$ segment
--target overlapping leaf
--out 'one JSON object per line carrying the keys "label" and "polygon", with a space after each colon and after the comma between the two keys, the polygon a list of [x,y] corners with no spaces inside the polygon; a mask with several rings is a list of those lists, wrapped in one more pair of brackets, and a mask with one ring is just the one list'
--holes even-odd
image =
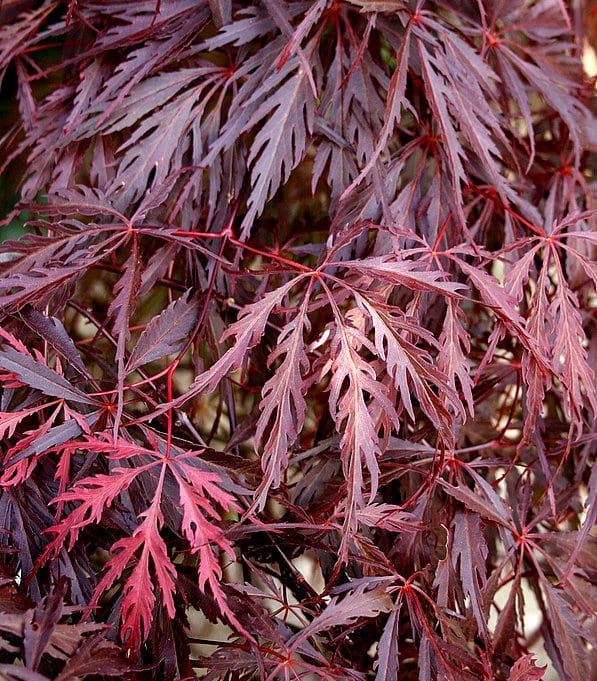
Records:
{"label": "overlapping leaf", "polygon": [[293,168],[302,160],[306,148],[307,136],[312,132],[314,117],[314,99],[309,84],[308,76],[300,65],[298,57],[294,56],[289,58],[282,68],[269,77],[265,85],[269,94],[247,123],[246,127],[250,129],[267,116],[266,122],[261,126],[252,143],[247,163],[252,166],[251,177],[252,190],[248,202],[248,210],[241,226],[242,235],[248,233],[253,221],[262,211],[267,199],[272,197],[282,182],[287,181]]}
{"label": "overlapping leaf", "polygon": [[46,395],[85,404],[94,404],[95,401],[73,385],[62,376],[42,362],[24,354],[18,352],[12,348],[8,348],[0,352],[0,368],[14,376],[18,382],[40,391]]}
{"label": "overlapping leaf", "polygon": [[342,599],[333,598],[322,613],[289,640],[287,644],[290,649],[298,647],[301,643],[311,636],[326,631],[335,626],[350,624],[360,617],[372,618],[382,612],[388,612],[392,607],[391,599],[382,586],[367,589],[367,584],[362,584],[346,595]]}
{"label": "overlapping leaf", "polygon": [[474,616],[481,635],[487,639],[489,634],[483,609],[482,591],[486,580],[486,561],[488,553],[488,548],[482,533],[482,527],[479,515],[465,511],[454,514],[451,558],[454,566],[458,571],[465,594],[470,600]]}
{"label": "overlapping leaf", "polygon": [[288,450],[297,440],[303,427],[307,405],[304,397],[305,385],[303,377],[309,369],[310,364],[304,346],[304,334],[309,328],[307,309],[310,301],[307,294],[297,317],[287,324],[278,338],[278,345],[267,360],[271,364],[283,356],[281,364],[276,370],[274,375],[263,387],[259,418],[256,425],[255,440],[258,445],[263,442],[262,467],[266,476],[260,486],[258,500],[260,507],[264,505],[269,488],[280,484],[281,475],[288,465]]}
{"label": "overlapping leaf", "polygon": [[173,302],[159,315],[152,318],[137,341],[127,363],[127,373],[140,366],[164,357],[179,350],[186,341],[196,322],[198,307],[196,299],[191,301],[187,294]]}
{"label": "overlapping leaf", "polygon": [[554,323],[555,334],[553,348],[553,364],[555,373],[561,377],[566,390],[566,406],[569,417],[576,427],[577,432],[581,432],[581,410],[586,400],[595,415],[597,411],[597,389],[595,383],[595,374],[587,361],[587,353],[583,345],[583,340],[585,336],[581,316],[578,309],[578,301],[567,285],[563,282],[557,289],[549,311]]}
{"label": "overlapping leaf", "polygon": [[335,333],[331,341],[331,351],[333,360],[330,384],[329,408],[338,431],[342,432],[340,443],[343,454],[343,468],[348,490],[346,511],[352,530],[356,529],[353,516],[355,509],[364,507],[365,499],[362,488],[364,484],[362,466],[364,461],[371,477],[369,497],[373,498],[377,492],[379,475],[378,459],[380,454],[379,436],[368,402],[368,396],[388,415],[393,415],[393,407],[388,397],[385,386],[377,380],[373,367],[360,356],[359,351],[363,346],[371,347],[370,343],[359,329],[337,316]]}
{"label": "overlapping leaf", "polygon": [[[533,681],[544,676],[530,655],[522,586],[535,591],[543,619],[540,633],[561,679],[586,681],[593,638],[595,571],[590,533],[596,509],[594,348],[595,244],[590,175],[595,144],[589,82],[581,76],[581,12],[565,0],[478,2],[161,0],[42,3],[22,0],[0,3],[2,196],[9,229],[29,234],[0,244],[0,431],[5,444],[0,475],[0,602],[4,655],[16,660],[6,677],[74,679],[101,671],[114,677],[136,663],[145,679],[190,678],[200,667],[209,681],[229,678],[421,679]],[[72,598],[100,622],[118,623],[132,663],[124,666],[95,623],[64,624],[77,612],[47,591],[49,584],[70,584]],[[194,624],[183,619],[191,606],[232,626],[234,634],[193,658]],[[493,636],[487,617],[498,609]]]}
{"label": "overlapping leaf", "polygon": [[241,317],[238,321],[228,327],[221,339],[223,341],[230,337],[234,338],[234,343],[210,369],[197,376],[192,386],[183,397],[185,401],[194,395],[204,390],[212,391],[217,385],[229,372],[234,371],[241,367],[246,360],[248,351],[258,343],[262,336],[269,318],[275,308],[281,305],[291,289],[298,283],[301,275],[276,289],[267,293],[261,300],[244,307]]}
{"label": "overlapping leaf", "polygon": [[[424,411],[440,432],[445,442],[450,443],[453,439],[451,428],[453,418],[445,405],[447,401],[453,412],[462,412],[462,406],[455,391],[447,382],[443,374],[433,365],[429,353],[413,344],[406,335],[413,332],[427,340],[430,338],[421,328],[405,319],[401,319],[390,311],[374,305],[364,297],[356,298],[368,314],[375,333],[375,345],[378,355],[385,361],[388,374],[399,391],[404,407],[411,418],[415,419],[411,395],[413,389]],[[434,390],[434,386],[438,387],[444,399],[438,396]]]}

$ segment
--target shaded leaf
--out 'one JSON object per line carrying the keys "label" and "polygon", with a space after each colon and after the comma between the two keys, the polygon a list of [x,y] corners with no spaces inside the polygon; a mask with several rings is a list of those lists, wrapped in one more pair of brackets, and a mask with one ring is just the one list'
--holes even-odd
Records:
{"label": "shaded leaf", "polygon": [[367,584],[362,584],[341,599],[333,598],[322,613],[316,617],[299,632],[288,640],[287,645],[290,649],[297,648],[308,638],[316,634],[326,631],[335,626],[345,626],[352,623],[360,617],[371,618],[382,612],[389,612],[392,608],[392,602],[384,587],[377,587],[367,590]]}
{"label": "shaded leaf", "polygon": [[61,321],[55,317],[48,317],[34,309],[23,311],[21,313],[27,325],[54,348],[58,352],[60,356],[66,360],[69,366],[73,366],[83,377],[90,379],[91,377],[87,369],[81,359],[78,351],[72,339],[68,334]]}
{"label": "shaded leaf", "polygon": [[482,533],[482,526],[480,516],[465,510],[457,511],[452,522],[453,533],[451,549],[451,560],[461,579],[463,590],[470,600],[474,616],[480,633],[487,641],[489,636],[485,615],[483,611],[482,593],[485,585],[486,577],[486,561],[488,554],[488,548]]}
{"label": "shaded leaf", "polygon": [[0,674],[8,681],[50,681],[48,677],[24,667],[19,667],[15,665],[0,664]]}
{"label": "shaded leaf", "polygon": [[46,395],[85,404],[95,404],[95,400],[89,397],[45,364],[10,348],[0,351],[0,367],[14,376],[20,382],[42,392]]}
{"label": "shaded leaf", "polygon": [[56,625],[62,616],[63,606],[63,593],[57,592],[45,597],[34,610],[30,612],[30,616],[25,618],[23,634],[23,641],[26,665],[35,672],[38,668],[42,657],[50,641]]}
{"label": "shaded leaf", "polygon": [[114,643],[103,638],[103,634],[85,638],[72,657],[70,657],[55,681],[71,681],[95,674],[100,670],[102,675],[109,676],[121,676],[133,670],[131,663],[123,657],[120,650]]}
{"label": "shaded leaf", "polygon": [[549,581],[542,580],[542,593],[544,594],[547,608],[548,620],[548,625],[552,634],[560,666],[564,671],[566,678],[575,681],[586,680],[589,674],[589,659],[584,641],[590,639],[589,633],[584,630],[576,618],[570,605]]}
{"label": "shaded leaf", "polygon": [[189,301],[188,293],[172,302],[160,315],[153,317],[144,330],[137,341],[127,363],[127,373],[142,365],[160,359],[181,349],[195,325],[198,312],[198,302],[196,298]]}
{"label": "shaded leaf", "polygon": [[399,618],[400,608],[394,607],[391,611],[379,641],[377,657],[374,667],[376,671],[375,681],[397,681],[399,668],[398,650],[399,632]]}
{"label": "shaded leaf", "polygon": [[257,133],[251,147],[247,163],[252,166],[251,179],[252,189],[248,203],[248,211],[241,226],[241,235],[246,235],[250,229],[254,220],[262,211],[267,199],[271,198],[282,182],[287,181],[293,168],[302,160],[306,147],[307,134],[313,130],[314,110],[313,96],[309,86],[309,79],[304,69],[299,67],[299,57],[291,56],[282,68],[270,76],[262,87],[262,91],[270,91],[269,95],[251,117],[247,124],[247,128],[253,127],[265,117],[270,116]]}
{"label": "shaded leaf", "polygon": [[465,504],[468,509],[491,521],[495,522],[507,528],[511,527],[511,515],[504,507],[502,500],[496,495],[498,503],[494,503],[494,498],[484,498],[468,488],[461,485],[457,486],[453,486],[442,480],[439,480],[440,484],[451,496]]}

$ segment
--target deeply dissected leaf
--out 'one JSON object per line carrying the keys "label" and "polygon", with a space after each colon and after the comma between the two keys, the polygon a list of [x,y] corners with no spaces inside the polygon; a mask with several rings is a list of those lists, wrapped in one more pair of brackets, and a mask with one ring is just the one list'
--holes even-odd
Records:
{"label": "deeply dissected leaf", "polygon": [[327,630],[334,626],[351,624],[358,617],[374,617],[383,612],[388,612],[392,606],[391,600],[383,587],[377,587],[367,590],[367,585],[363,584],[340,599],[333,598],[322,613],[289,640],[287,644],[289,648],[296,648],[309,637]]}
{"label": "deeply dissected leaf", "polygon": [[0,352],[0,367],[11,374],[20,382],[42,392],[46,395],[84,404],[94,404],[95,401],[73,385],[62,376],[40,361],[36,360],[31,357],[18,352],[11,348],[9,348]]}
{"label": "deeply dissected leaf", "polygon": [[436,271],[423,271],[417,268],[417,263],[407,260],[397,260],[384,257],[362,259],[358,261],[343,261],[341,266],[356,270],[372,278],[378,278],[390,282],[395,285],[400,285],[414,291],[432,291],[447,296],[455,296],[462,285],[455,283],[437,281],[445,277],[442,272]]}
{"label": "deeply dissected leaf", "polygon": [[8,253],[7,261],[3,264],[0,284],[3,306],[17,310],[25,306],[34,305],[57,296],[80,278],[88,268],[99,262],[112,250],[118,246],[120,234],[112,234],[99,244],[94,244],[94,237],[98,232],[103,233],[103,229],[83,229],[82,224],[73,220],[75,228],[73,233],[58,237],[49,237],[28,235],[18,242],[18,247],[6,241],[0,248],[0,252]]}
{"label": "deeply dissected leaf", "polygon": [[549,620],[549,625],[559,660],[559,664],[563,670],[566,678],[579,681],[589,675],[589,660],[586,650],[584,641],[590,638],[589,633],[584,631],[581,625],[575,618],[569,603],[564,598],[549,582],[543,581],[543,588]]}
{"label": "deeply dissected leaf", "polygon": [[25,661],[28,667],[34,671],[39,668],[39,664],[54,631],[55,626],[62,616],[63,604],[63,594],[55,593],[46,597],[24,621],[23,641],[25,654]]}
{"label": "deeply dissected leaf", "polygon": [[44,22],[56,7],[56,3],[52,1],[46,1],[34,9],[22,14],[15,20],[3,24],[0,31],[0,44],[2,48],[0,52],[0,66],[2,78],[11,60],[17,55],[20,54],[23,49],[34,43],[37,37],[37,32],[44,27]]}
{"label": "deeply dissected leaf", "polygon": [[[443,375],[433,366],[429,353],[415,346],[408,338],[409,333],[418,333],[427,339],[427,335],[406,320],[401,320],[387,311],[370,303],[366,298],[359,296],[357,299],[366,310],[371,320],[375,334],[375,346],[380,357],[386,362],[387,370],[400,394],[404,407],[410,417],[414,419],[414,413],[411,395],[411,384],[414,388],[414,392],[422,407],[446,442],[451,442],[453,436],[451,430],[452,417],[444,405],[447,401],[455,412],[461,412],[462,408],[455,391],[447,383]],[[431,386],[438,386],[444,400],[438,398]]]}
{"label": "deeply dissected leaf", "polygon": [[472,282],[479,292],[484,302],[494,311],[507,327],[513,329],[519,339],[526,345],[540,365],[542,358],[537,352],[536,343],[528,334],[525,328],[524,320],[516,309],[514,299],[500,285],[497,279],[480,269],[472,267],[463,261],[459,261],[458,266],[470,277]]}
{"label": "deeply dissected leaf", "polygon": [[140,366],[164,357],[179,350],[186,341],[196,322],[198,307],[196,300],[189,300],[187,294],[172,303],[158,316],[152,318],[137,341],[127,363],[127,373]]}
{"label": "deeply dissected leaf", "polygon": [[543,678],[547,667],[537,667],[536,662],[533,656],[529,654],[524,656],[516,661],[512,667],[507,681],[537,681]]}
{"label": "deeply dissected leaf", "polygon": [[584,114],[582,105],[568,92],[571,84],[565,77],[558,77],[556,81],[547,78],[543,69],[529,60],[522,58],[501,43],[497,49],[503,51],[507,58],[519,71],[535,90],[541,94],[551,105],[556,107],[568,127],[575,146],[578,150],[580,141],[577,130],[578,121],[582,119]]}
{"label": "deeply dissected leaf", "polygon": [[[550,377],[545,377],[540,370],[539,366],[526,355],[522,362],[523,374],[528,391],[527,395],[525,421],[523,435],[523,442],[528,441],[535,431],[542,407],[546,390],[550,385]],[[546,322],[549,318],[547,307],[548,303],[546,290],[547,286],[547,276],[543,268],[537,283],[538,287],[533,300],[533,305],[527,326],[532,336],[539,344],[545,337],[550,335],[551,329],[546,328]]]}
{"label": "deeply dissected leaf", "polygon": [[138,468],[116,468],[111,471],[110,475],[95,475],[90,478],[80,480],[75,486],[56,499],[58,503],[80,500],[81,504],[56,526],[48,529],[57,535],[52,545],[57,547],[63,544],[68,536],[71,549],[81,528],[90,523],[99,521],[103,513],[122,492],[128,488],[131,483],[141,472]]}
{"label": "deeply dissected leaf", "polygon": [[492,81],[497,80],[497,76],[488,69],[486,64],[475,51],[470,49],[466,43],[448,34],[444,56],[441,52],[430,59],[430,65],[447,80],[449,96],[447,100],[449,113],[457,123],[462,136],[466,139],[474,156],[479,160],[485,173],[500,194],[509,194],[511,190],[501,172],[500,162],[504,155],[504,150],[498,149],[498,145],[506,147],[506,153],[510,153],[507,139],[502,128],[502,122],[491,105]]}
{"label": "deeply dissected leaf", "polygon": [[[408,25],[399,51],[396,56],[396,66],[388,87],[387,101],[385,109],[384,124],[379,134],[375,149],[367,164],[351,184],[344,192],[343,198],[369,173],[379,156],[387,147],[387,142],[393,131],[395,126],[400,120],[402,116],[402,109],[408,107],[411,111],[415,111],[405,97],[410,51],[410,25]],[[366,7],[372,11],[382,11],[387,8],[388,3],[366,3]],[[404,3],[396,3],[396,7],[390,9],[401,9]],[[383,5],[387,6],[376,9],[375,5]]]}
{"label": "deeply dissected leaf", "polygon": [[[375,496],[378,487],[379,469],[378,460],[380,453],[379,438],[372,415],[369,410],[366,399],[366,393],[388,414],[392,414],[392,407],[383,385],[377,381],[374,370],[358,353],[358,348],[369,343],[361,331],[338,318],[335,334],[332,340],[332,353],[333,361],[330,385],[329,408],[338,430],[343,432],[340,443],[343,454],[343,469],[349,492],[346,511],[349,519],[357,508],[362,508],[365,502],[362,490],[363,484],[362,462],[364,462],[371,476],[371,498]],[[345,383],[348,387],[343,391]]]}
{"label": "deeply dissected leaf", "polygon": [[[285,357],[274,375],[263,387],[259,418],[256,425],[255,439],[257,443],[264,442],[262,465],[265,477],[259,488],[259,503],[262,507],[270,487],[279,485],[282,472],[288,467],[288,448],[294,444],[303,427],[307,405],[303,395],[305,391],[302,374],[306,373],[310,366],[308,358],[305,352],[303,335],[308,328],[307,307],[310,299],[306,296],[297,319],[288,324],[278,338],[278,345],[267,360],[271,363],[281,357]],[[269,428],[269,433],[266,440],[265,433]]]}
{"label": "deeply dissected leaf", "polygon": [[597,413],[597,389],[595,381],[595,373],[587,361],[587,354],[582,344],[584,333],[582,322],[573,293],[564,283],[558,288],[552,304],[550,312],[555,324],[555,334],[553,349],[553,363],[556,374],[560,376],[565,387],[567,396],[566,405],[570,418],[578,430],[580,426],[580,416],[579,411],[584,404],[583,387],[586,399],[594,414]]}
{"label": "deeply dissected leaf", "polygon": [[[226,510],[239,510],[232,497],[217,486],[218,476],[200,472],[185,464],[183,457],[178,457],[174,466],[173,471],[179,486],[179,497],[183,512],[181,529],[189,541],[191,552],[199,554],[198,585],[203,592],[207,583],[221,612],[237,630],[251,637],[228,605],[220,583],[222,575],[222,570],[217,558],[214,554],[212,546],[218,546],[231,560],[235,558],[231,545],[216,525],[206,520],[200,509],[214,520],[220,520],[220,515],[206,500],[206,492]],[[179,474],[176,469],[181,469]]]}
{"label": "deeply dissected leaf", "polygon": [[[132,562],[136,563],[124,586],[124,595],[122,605],[122,625],[121,634],[123,642],[132,649],[136,649],[147,636],[151,625],[156,598],[154,585],[150,571],[150,562],[164,606],[167,610],[170,617],[174,617],[175,611],[173,598],[175,569],[168,556],[165,543],[160,534],[163,518],[159,509],[159,497],[142,515],[143,519],[130,538],[124,538],[115,543],[112,548],[114,554],[106,565],[106,571],[96,588],[96,598],[112,585]],[[140,549],[140,557],[135,556]]]}
{"label": "deeply dissected leaf", "polygon": [[6,437],[11,438],[19,424],[26,418],[37,412],[39,408],[35,406],[28,409],[21,410],[16,412],[0,412],[0,438],[4,439]]}
{"label": "deeply dissected leaf", "polygon": [[463,147],[459,143],[454,122],[448,112],[447,103],[450,98],[451,91],[447,88],[447,84],[442,72],[434,62],[435,61],[423,43],[419,41],[418,45],[422,71],[425,81],[427,96],[437,124],[441,131],[443,145],[448,159],[451,182],[457,196],[459,195],[458,188],[461,182],[466,182],[466,175],[463,164],[465,154]]}
{"label": "deeply dissected leaf", "polygon": [[[171,99],[163,108],[147,118],[136,128],[121,150],[125,152],[120,165],[119,173],[108,188],[108,192],[114,195],[119,205],[127,205],[139,199],[146,190],[146,184],[151,178],[151,187],[158,185],[167,178],[172,156],[188,132],[192,119],[192,113],[197,94],[192,90],[189,94]],[[148,105],[153,109],[155,105],[149,99]],[[164,120],[170,121],[168,125],[159,124]]]}
{"label": "deeply dissected leaf", "polygon": [[486,579],[486,561],[488,553],[487,545],[483,536],[480,516],[466,511],[456,513],[452,524],[453,528],[452,548],[451,555],[454,568],[458,570],[464,592],[470,600],[473,613],[481,634],[487,639],[488,634],[482,600],[482,592]]}
{"label": "deeply dissected leaf", "polygon": [[57,187],[55,192],[47,196],[48,204],[38,208],[39,212],[54,215],[58,214],[67,215],[80,214],[88,216],[107,214],[121,220],[126,224],[127,219],[112,206],[109,198],[99,189],[82,185],[77,185],[73,188]]}
{"label": "deeply dissected leaf", "polygon": [[424,527],[416,518],[413,514],[403,511],[402,509],[391,504],[380,504],[372,503],[357,512],[359,522],[370,527],[381,527],[388,530],[404,532],[413,532],[422,531]]}
{"label": "deeply dissected leaf", "polygon": [[95,674],[100,670],[102,675],[120,677],[133,670],[131,663],[123,657],[118,647],[112,642],[105,639],[101,636],[97,635],[85,639],[77,649],[74,655],[70,657],[55,681],[71,681]]}
{"label": "deeply dissected leaf", "polygon": [[398,653],[399,637],[399,608],[394,607],[391,611],[380,638],[378,649],[378,656],[374,668],[376,667],[376,674],[375,681],[395,681],[398,679],[399,665]]}
{"label": "deeply dissected leaf", "polygon": [[[287,180],[292,170],[302,159],[305,151],[307,135],[313,130],[314,108],[313,97],[304,68],[300,67],[298,57],[292,56],[279,71],[272,74],[263,87],[264,91],[270,91],[269,95],[248,121],[247,126],[253,126],[267,116],[269,117],[256,136],[252,144],[248,160],[252,167],[251,181],[252,190],[248,204],[249,209],[241,226],[242,234],[248,233],[253,221],[262,211],[267,199],[271,197],[282,182]],[[283,78],[288,76],[287,80],[282,83]]]}
{"label": "deeply dissected leaf", "polygon": [[258,343],[263,333],[269,317],[275,308],[283,303],[284,298],[300,279],[300,275],[295,279],[290,281],[279,288],[266,294],[262,300],[244,308],[242,317],[236,322],[228,327],[221,339],[223,342],[226,338],[234,337],[234,344],[209,370],[199,375],[184,397],[187,399],[205,389],[211,391],[228,372],[237,370],[245,361],[248,350]]}
{"label": "deeply dissected leaf", "polygon": [[[470,350],[470,339],[462,324],[455,301],[447,300],[446,316],[442,332],[440,336],[441,349],[438,358],[438,368],[447,376],[450,387],[456,392],[461,388],[470,415],[474,416],[474,403],[472,391],[473,384],[467,359],[467,355]],[[458,379],[458,386],[455,380]]]}
{"label": "deeply dissected leaf", "polygon": [[[167,0],[7,1],[0,3],[0,337],[0,434],[3,440],[0,483],[0,620],[2,677],[28,679],[101,677],[278,679],[469,681],[542,679],[530,651],[540,637],[559,677],[587,681],[593,660],[597,568],[592,533],[597,505],[595,343],[594,83],[582,73],[581,45],[595,38],[590,9],[566,0],[492,2],[317,0]],[[534,590],[542,619],[539,629],[528,623],[535,600],[525,596]],[[204,618],[227,625],[214,637],[204,632]]]}

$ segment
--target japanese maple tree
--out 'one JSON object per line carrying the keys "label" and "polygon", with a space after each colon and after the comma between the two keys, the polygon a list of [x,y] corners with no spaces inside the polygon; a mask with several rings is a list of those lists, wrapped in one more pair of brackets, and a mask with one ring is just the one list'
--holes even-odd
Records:
{"label": "japanese maple tree", "polygon": [[[597,583],[596,359],[595,88],[582,68],[583,7],[568,0],[144,0],[6,0],[0,3],[1,164],[4,239],[0,247],[0,546],[0,676],[28,681],[109,677],[228,680],[369,679],[377,681],[532,681],[548,677],[534,654],[540,642],[561,681],[588,681],[595,664]],[[228,632],[206,645],[195,612]],[[542,623],[532,630],[525,616],[532,593]]]}

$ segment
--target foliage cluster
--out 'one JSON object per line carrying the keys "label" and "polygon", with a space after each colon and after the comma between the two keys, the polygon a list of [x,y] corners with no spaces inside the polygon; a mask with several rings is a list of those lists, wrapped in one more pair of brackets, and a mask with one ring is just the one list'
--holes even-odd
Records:
{"label": "foliage cluster", "polygon": [[[597,540],[591,533],[597,513],[595,338],[596,311],[594,89],[582,71],[582,4],[556,0],[201,0],[11,0],[0,3],[0,73],[4,111],[2,150],[3,195],[20,197],[4,222],[29,216],[26,233],[0,247],[0,433],[3,439],[0,484],[0,675],[26,681],[128,675],[160,679],[191,678],[200,671],[208,681],[261,679],[531,681],[544,677],[529,650],[540,637],[561,681],[588,681],[596,638]],[[192,608],[230,626],[230,637],[197,654],[187,618]],[[524,628],[525,593],[533,592],[543,621],[537,634]],[[298,571],[307,558],[323,585]]]}

